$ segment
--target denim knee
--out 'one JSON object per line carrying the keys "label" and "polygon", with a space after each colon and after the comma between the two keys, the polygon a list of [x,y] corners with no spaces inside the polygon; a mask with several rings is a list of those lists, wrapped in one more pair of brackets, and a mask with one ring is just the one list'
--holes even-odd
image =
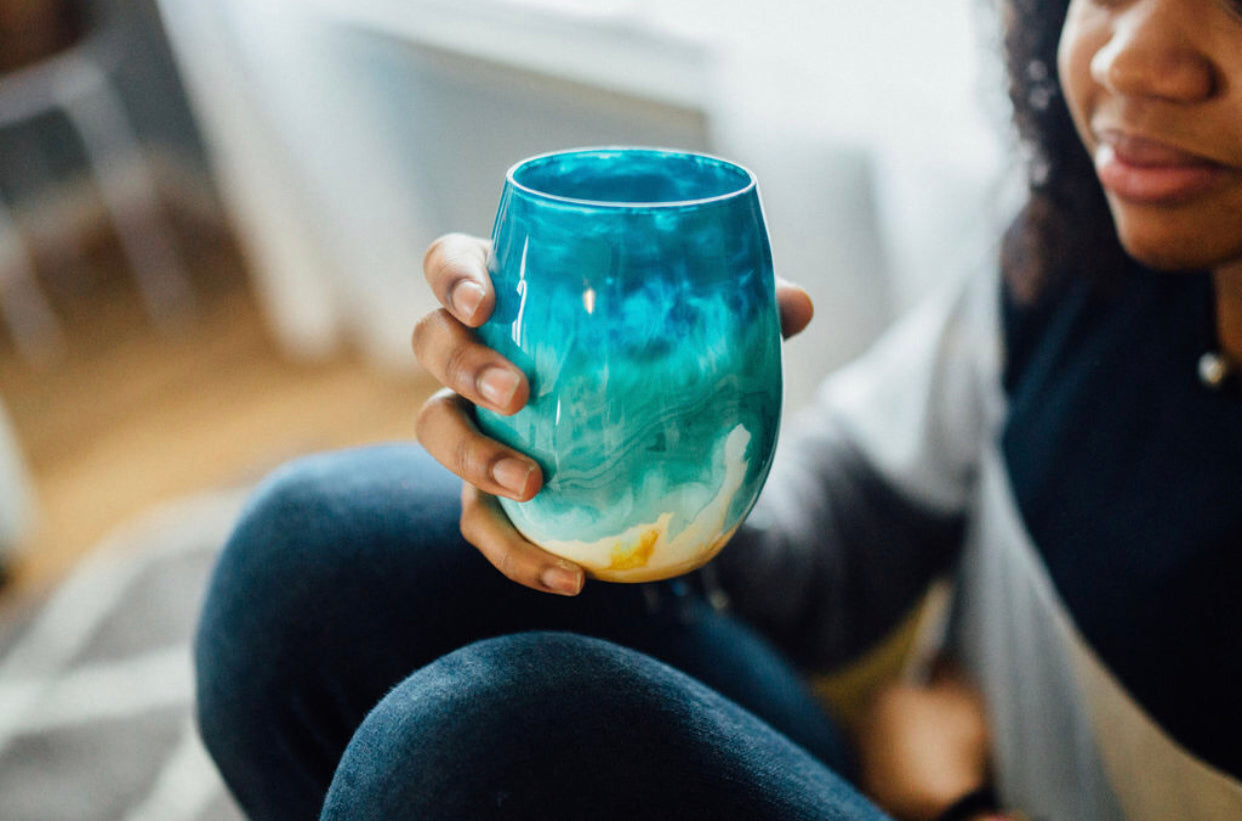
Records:
{"label": "denim knee", "polygon": [[[432,576],[437,553],[460,552],[458,482],[418,448],[397,445],[346,450],[303,458],[278,469],[255,490],[224,548],[210,580],[196,640],[196,655],[205,697],[211,698],[214,686],[269,685],[268,677],[297,670],[287,661],[291,653],[310,652],[317,659],[325,649],[325,630],[359,631],[368,627],[368,610],[381,608],[376,599],[396,572],[411,577]],[[412,592],[409,581],[402,579],[406,593]]]}
{"label": "denim knee", "polygon": [[[388,571],[378,565],[388,543],[420,532],[429,539],[450,538],[456,529],[456,486],[439,476],[424,455],[407,445],[350,450],[303,458],[277,470],[253,493],[218,561],[210,581],[195,642],[198,718],[202,737],[232,789],[253,817],[311,817],[319,810],[266,813],[258,803],[298,805],[293,789],[321,798],[355,725],[395,678],[357,688],[360,692],[341,693],[331,672],[349,647],[351,634],[367,627],[370,590],[376,577]],[[267,783],[250,783],[261,776]]]}
{"label": "denim knee", "polygon": [[333,551],[321,549],[340,536],[333,533],[333,512],[348,503],[336,478],[344,460],[344,453],[310,457],[284,466],[267,478],[252,494],[218,560],[209,583],[196,638],[196,658],[200,674],[200,695],[210,707],[215,685],[261,685],[264,678],[256,679],[263,667],[274,667],[277,655],[288,652],[313,615],[332,574]]}
{"label": "denim knee", "polygon": [[[298,698],[293,680],[306,667],[298,659],[315,640],[305,634],[315,600],[321,595],[320,584],[306,572],[306,557],[317,553],[315,543],[323,537],[332,496],[333,457],[316,457],[285,466],[265,480],[252,495],[221,554],[209,584],[195,641],[196,705],[200,733],[226,781],[249,815],[258,818],[294,817],[300,803],[313,814],[313,798],[299,795],[308,791],[321,793],[335,763],[328,761],[308,766],[306,751],[300,751],[300,764],[279,760],[275,751],[296,722],[294,699]],[[319,770],[317,780],[307,766]]]}
{"label": "denim knee", "polygon": [[644,683],[646,665],[663,667],[660,663],[605,641],[567,633],[529,632],[478,641],[445,656],[407,678],[377,705],[355,734],[336,773],[323,813],[323,819],[438,819],[486,817],[495,812],[506,818],[556,818],[545,804],[558,783],[573,782],[577,791],[591,790],[578,771],[582,762],[596,761],[606,770],[627,752],[598,733],[598,719],[582,725],[594,710],[618,710],[596,699],[600,692],[625,693],[630,704],[641,702],[646,691],[653,711],[660,701]]}
{"label": "denim knee", "polygon": [[529,632],[480,641],[447,655],[409,677],[378,704],[355,734],[332,782],[323,819],[436,819],[498,817],[521,819],[588,818],[876,818],[854,791],[803,750],[736,705],[687,676],[647,656],[608,642],[569,633]]}

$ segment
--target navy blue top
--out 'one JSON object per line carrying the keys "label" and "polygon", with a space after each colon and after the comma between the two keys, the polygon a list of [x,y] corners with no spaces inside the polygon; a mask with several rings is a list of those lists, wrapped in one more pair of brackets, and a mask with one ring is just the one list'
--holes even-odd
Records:
{"label": "navy blue top", "polygon": [[1119,287],[1108,289],[1079,279],[1051,290],[1034,306],[1019,306],[1007,296],[1004,312],[1007,353],[1005,383],[1010,409],[1001,444],[1024,521],[1080,631],[1133,697],[1184,747],[1233,776],[1242,778],[1242,391],[1236,383],[1215,391],[1199,383],[1198,358],[1214,346],[1212,282],[1208,274],[1158,274],[1137,270]]}

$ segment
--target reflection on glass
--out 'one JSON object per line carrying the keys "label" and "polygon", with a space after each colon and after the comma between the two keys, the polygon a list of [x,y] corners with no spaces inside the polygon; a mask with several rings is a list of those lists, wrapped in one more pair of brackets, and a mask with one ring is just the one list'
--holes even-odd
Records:
{"label": "reflection on glass", "polygon": [[487,433],[534,457],[544,469],[545,488],[529,503],[501,500],[507,515],[528,540],[583,565],[594,578],[617,581],[645,581],[673,576],[705,563],[724,545],[753,504],[770,466],[780,415],[781,387],[780,335],[769,246],[756,184],[748,171],[718,158],[656,149],[590,149],[540,156],[517,164],[508,173],[495,223],[490,267],[497,294],[496,310],[479,335],[526,372],[533,388],[528,406],[510,418],[479,410],[479,423]]}

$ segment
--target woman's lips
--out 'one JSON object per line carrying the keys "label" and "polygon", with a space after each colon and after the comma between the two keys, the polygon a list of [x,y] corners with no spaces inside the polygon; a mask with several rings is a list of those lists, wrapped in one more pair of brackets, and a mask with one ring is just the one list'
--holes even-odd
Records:
{"label": "woman's lips", "polygon": [[1174,204],[1195,198],[1216,186],[1226,172],[1226,167],[1202,157],[1159,142],[1114,132],[1103,132],[1094,157],[1097,174],[1104,188],[1121,199],[1141,204]]}

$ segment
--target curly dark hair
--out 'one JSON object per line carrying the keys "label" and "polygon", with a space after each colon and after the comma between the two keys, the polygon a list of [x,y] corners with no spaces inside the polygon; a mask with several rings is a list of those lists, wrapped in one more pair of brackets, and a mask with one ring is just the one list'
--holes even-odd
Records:
{"label": "curly dark hair", "polygon": [[1013,292],[1022,301],[1033,301],[1050,283],[1064,276],[1081,274],[1100,282],[1114,282],[1136,264],[1124,251],[1117,236],[1114,223],[1090,157],[1078,137],[1060,85],[1057,66],[1057,48],[1070,0],[1008,0],[1004,8],[1003,31],[1009,95],[1019,139],[1027,154],[1029,198],[1006,233],[1002,244],[1002,267]]}

